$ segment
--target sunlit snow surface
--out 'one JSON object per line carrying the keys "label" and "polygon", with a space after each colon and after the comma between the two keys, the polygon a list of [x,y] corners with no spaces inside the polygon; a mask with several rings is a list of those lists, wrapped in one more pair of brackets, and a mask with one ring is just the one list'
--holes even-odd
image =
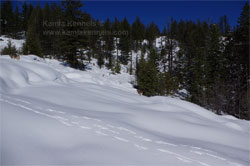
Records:
{"label": "sunlit snow surface", "polygon": [[239,120],[230,116],[218,116],[194,104],[169,97],[146,97],[138,95],[129,82],[133,81],[133,77],[125,73],[113,75],[107,69],[98,69],[97,65],[90,64],[87,71],[81,71],[66,67],[56,60],[41,59],[31,56],[22,56],[20,61],[12,60],[7,56],[0,56],[0,74],[1,96],[0,100],[1,112],[1,165],[105,165],[109,166],[132,165],[173,166],[177,165],[204,166],[249,166],[249,130],[249,121]]}
{"label": "sunlit snow surface", "polygon": [[2,50],[3,49],[8,46],[8,42],[11,41],[12,46],[14,45],[16,47],[17,51],[21,51],[23,44],[25,41],[26,40],[20,39],[21,40],[15,39],[14,39],[4,36],[0,36],[0,53]]}

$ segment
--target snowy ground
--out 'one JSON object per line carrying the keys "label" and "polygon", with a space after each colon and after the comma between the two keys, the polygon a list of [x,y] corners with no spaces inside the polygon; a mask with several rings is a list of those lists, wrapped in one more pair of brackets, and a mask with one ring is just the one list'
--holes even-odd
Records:
{"label": "snowy ground", "polygon": [[25,41],[26,40],[20,40],[14,39],[4,36],[0,36],[0,54],[3,48],[4,50],[4,47],[7,47],[8,43],[8,41],[11,41],[12,45],[14,45],[16,47],[17,51],[18,51],[20,52],[22,48],[23,44]]}
{"label": "snowy ground", "polygon": [[236,119],[230,116],[218,116],[194,104],[169,97],[153,97],[149,98],[138,95],[129,82],[133,81],[133,77],[125,73],[118,75],[113,75],[106,69],[99,70],[96,65],[89,65],[89,71],[75,70],[64,66],[55,60],[44,60],[31,56],[22,56],[20,61],[12,60],[7,56],[0,56],[0,81],[1,134],[1,165],[105,165],[109,166],[132,165],[173,166],[177,165],[204,166],[249,166],[249,160],[250,122]]}

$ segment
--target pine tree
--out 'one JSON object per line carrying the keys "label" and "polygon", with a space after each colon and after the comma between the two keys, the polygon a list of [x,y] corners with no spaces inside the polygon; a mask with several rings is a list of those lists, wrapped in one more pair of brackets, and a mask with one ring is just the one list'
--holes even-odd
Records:
{"label": "pine tree", "polygon": [[130,29],[130,25],[127,20],[126,17],[121,24],[121,27],[123,31],[128,32],[125,34],[120,36],[120,41],[119,45],[120,43],[121,55],[122,53],[120,60],[122,64],[126,65],[128,64],[129,56],[131,52],[131,40]]}
{"label": "pine tree", "polygon": [[[84,48],[85,49],[90,46],[89,42],[93,36],[88,34],[81,34],[80,38],[79,39],[80,48]],[[94,23],[94,20],[92,20],[91,15],[86,12],[85,11],[82,15],[81,22],[88,23],[88,24],[92,22],[93,21]],[[78,28],[82,31],[90,31],[94,30],[92,24],[91,26],[87,25],[83,25],[85,24],[81,25],[82,26]]]}
{"label": "pine tree", "polygon": [[28,28],[29,20],[33,10],[33,6],[30,4],[29,6],[26,1],[25,1],[22,7],[22,17],[23,21],[22,22],[22,26],[21,26],[23,31],[25,32],[25,37],[28,30]]}
{"label": "pine tree", "polygon": [[[159,86],[161,90],[159,93],[164,93],[164,95],[174,95],[178,89],[179,83],[179,81],[177,77],[172,74],[174,73],[172,73],[168,71],[169,72],[161,73],[161,76],[162,74],[161,79],[162,83],[160,85],[162,86]],[[163,82],[163,86],[162,84]]]}
{"label": "pine tree", "polygon": [[[50,29],[49,27],[48,29],[53,31],[55,33],[51,38],[51,50],[50,54],[51,54],[55,56],[59,59],[62,59],[63,51],[62,47],[61,46],[63,42],[63,37],[62,39],[61,33],[63,29],[63,26],[55,26]],[[63,20],[63,12],[61,7],[55,3],[52,3],[50,9],[51,7],[51,18],[48,20],[51,20],[53,22],[57,22]],[[45,18],[46,20],[46,15]]]}
{"label": "pine tree", "polygon": [[228,19],[226,15],[222,16],[221,16],[219,21],[219,25],[220,31],[222,34],[222,35],[226,36],[229,31],[230,31],[230,27]]}
{"label": "pine tree", "polygon": [[7,47],[3,47],[5,48],[1,51],[1,55],[10,55],[10,57],[12,57],[16,55],[17,53],[17,51],[15,45],[12,44],[11,40],[8,40]]}
{"label": "pine tree", "polygon": [[44,9],[42,10],[43,16],[43,21],[45,24],[43,24],[41,28],[42,28],[42,33],[40,37],[41,41],[41,45],[43,52],[44,55],[49,55],[53,54],[52,49],[52,45],[53,39],[55,36],[55,35],[48,33],[50,34],[44,34],[47,32],[52,32],[53,34],[54,30],[52,29],[56,27],[50,27],[46,25],[46,23],[47,23],[51,21],[51,14],[50,7],[48,3],[46,3]]}
{"label": "pine tree", "polygon": [[118,32],[119,32],[120,29],[121,31],[120,26],[121,26],[120,23],[116,17],[115,18],[115,19],[113,23],[112,24],[112,30],[114,33],[115,40],[116,54],[116,58],[118,58],[118,50],[120,49],[120,45],[118,41],[120,39],[117,39],[121,37],[120,36]]}
{"label": "pine tree", "polygon": [[141,47],[141,43],[144,38],[145,29],[144,24],[142,24],[138,16],[137,16],[135,21],[132,25],[131,32],[132,40],[134,41],[134,45],[133,47],[136,52],[137,52],[140,47]]}
{"label": "pine tree", "polygon": [[156,50],[155,50],[152,48],[151,47],[150,54],[148,61],[145,61],[143,57],[140,59],[139,66],[140,66],[139,69],[137,80],[138,84],[138,88],[142,91],[145,96],[152,96],[157,94],[158,90],[158,75],[156,58],[157,56]]}
{"label": "pine tree", "polygon": [[111,69],[113,66],[113,60],[112,51],[114,47],[114,43],[111,27],[111,23],[109,19],[108,18],[104,24],[104,30],[105,30],[107,34],[105,35],[103,39],[104,39],[105,44],[104,48],[106,57],[107,60],[108,58],[108,66],[107,64],[108,69]]}
{"label": "pine tree", "polygon": [[13,35],[11,35],[15,38],[19,38],[18,33],[19,32],[21,31],[21,19],[18,7],[17,5],[14,12],[14,19],[13,24],[14,26],[13,31]]}
{"label": "pine tree", "polygon": [[[39,7],[38,7],[33,10],[29,20],[28,30],[27,33],[26,42],[24,46],[23,50],[27,51],[30,54],[34,54],[40,56],[42,56],[42,52],[41,47],[40,40],[38,32],[39,32],[38,30],[40,26],[39,25]],[[28,50],[25,50],[26,49]]]}
{"label": "pine tree", "polygon": [[12,9],[12,2],[10,0],[6,0],[6,1],[1,2],[1,34],[8,35],[12,35],[11,32],[13,32],[14,26],[14,15]]}
{"label": "pine tree", "polygon": [[180,72],[179,76],[181,77],[180,81],[183,85],[182,86],[187,90],[189,94],[188,96],[188,100],[195,103],[200,104],[199,101],[200,96],[199,89],[201,85],[200,86],[201,71],[200,56],[202,59],[201,49],[203,41],[199,39],[205,39],[200,36],[200,33],[199,26],[196,26],[194,22],[188,21],[190,22],[183,23],[182,28],[186,30],[183,32],[184,37],[181,37],[181,39],[179,45],[181,49],[180,50],[178,54],[178,58],[182,64],[178,64],[181,68],[176,71]]}
{"label": "pine tree", "polygon": [[120,63],[118,59],[116,59],[115,69],[115,73],[119,74],[121,69],[121,67]]}
{"label": "pine tree", "polygon": [[62,1],[62,4],[64,12],[63,18],[67,25],[63,29],[63,34],[64,34],[62,38],[63,42],[61,44],[62,50],[64,57],[64,58],[71,67],[75,68],[79,68],[79,64],[77,54],[77,48],[79,47],[80,43],[79,41],[80,37],[78,33],[77,32],[78,26],[72,25],[75,23],[81,21],[82,16],[82,12],[81,7],[83,6],[81,2],[79,1],[69,0],[65,0],[67,1]]}
{"label": "pine tree", "polygon": [[[90,51],[92,57],[94,58],[98,58],[98,49],[101,48],[101,41],[100,43],[101,38],[99,34],[96,34],[89,36],[89,45],[88,43]],[[95,31],[101,31],[101,22],[100,24],[99,20],[95,20],[95,25],[97,26],[95,26],[90,30]]]}
{"label": "pine tree", "polygon": [[217,25],[213,24],[212,26],[211,24],[210,32],[207,41],[207,57],[206,61],[207,63],[206,68],[207,72],[206,79],[207,84],[208,102],[211,108],[217,111],[217,114],[220,114],[221,110],[220,106],[219,93],[220,87],[222,84],[222,78],[223,76],[221,74],[222,70],[222,64],[223,66],[222,59],[223,55],[221,50],[222,50],[221,40],[220,35],[219,29]]}
{"label": "pine tree", "polygon": [[22,30],[26,32],[27,32],[28,22],[28,16],[29,18],[28,13],[28,6],[26,1],[25,0],[22,6],[22,20],[23,18],[22,23]]}
{"label": "pine tree", "polygon": [[151,24],[146,28],[145,36],[149,43],[148,45],[150,49],[154,44],[155,46],[154,40],[157,39],[155,38],[159,36],[160,32],[158,28],[158,26],[156,26],[154,22],[149,23]]}
{"label": "pine tree", "polygon": [[26,42],[24,46],[26,48],[22,49],[26,51],[24,53],[25,55],[28,51],[28,54],[33,54],[41,57],[42,56],[42,52],[39,38],[38,38],[36,34],[35,36],[35,33],[32,27],[29,27],[28,30],[27,35]]}
{"label": "pine tree", "polygon": [[235,51],[233,53],[234,59],[233,64],[234,62],[234,73],[231,74],[235,76],[235,80],[233,82],[235,85],[235,93],[234,97],[235,97],[237,103],[235,107],[239,118],[249,119],[249,114],[250,116],[247,100],[246,100],[249,95],[247,95],[247,90],[249,87],[249,79],[250,81],[249,74],[249,20],[250,22],[249,15],[249,6],[248,1],[244,6],[242,10],[241,14],[238,20],[238,25],[234,34],[235,43],[234,44]]}
{"label": "pine tree", "polygon": [[164,28],[164,33],[166,33],[165,43],[165,47],[167,52],[168,66],[168,70],[170,73],[173,69],[173,59],[174,51],[177,45],[176,41],[173,39],[177,38],[177,34],[176,36],[177,30],[177,24],[175,20],[174,22],[172,18],[170,23],[168,23],[166,31]]}
{"label": "pine tree", "polygon": [[102,52],[101,49],[100,50],[99,48],[97,53],[98,53],[97,63],[100,68],[102,68],[102,67],[104,64],[104,57]]}

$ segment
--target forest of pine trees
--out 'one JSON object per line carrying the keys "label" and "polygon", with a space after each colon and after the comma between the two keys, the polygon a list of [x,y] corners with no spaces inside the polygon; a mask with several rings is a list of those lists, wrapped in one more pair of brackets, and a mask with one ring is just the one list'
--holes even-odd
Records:
{"label": "forest of pine trees", "polygon": [[[184,99],[202,106],[219,114],[230,114],[242,119],[250,119],[250,109],[249,44],[249,3],[244,5],[236,27],[231,27],[226,16],[222,16],[218,23],[207,21],[185,21],[183,20],[177,21],[171,18],[164,27],[161,32],[157,25],[153,22],[148,25],[144,25],[137,16],[131,25],[126,18],[119,20],[116,17],[113,21],[108,18],[104,23],[92,18],[90,14],[83,12],[84,6],[82,2],[74,0],[67,0],[60,3],[48,3],[43,8],[38,4],[36,7],[24,2],[20,12],[18,7],[14,7],[10,0],[1,1],[1,35],[6,35],[12,38],[19,39],[25,37],[26,41],[22,50],[22,54],[33,54],[43,57],[48,57],[67,62],[73,68],[84,70],[84,65],[81,60],[90,60],[96,57],[99,68],[106,67],[116,73],[120,73],[121,68],[121,64],[128,66],[128,73],[136,75],[136,87],[142,91],[145,96],[164,95],[176,95],[182,88],[188,92]],[[160,37],[162,43],[161,47],[156,47],[155,39]],[[136,56],[136,61],[133,63],[132,52],[137,53],[141,56]],[[79,33],[84,31],[89,33]]]}

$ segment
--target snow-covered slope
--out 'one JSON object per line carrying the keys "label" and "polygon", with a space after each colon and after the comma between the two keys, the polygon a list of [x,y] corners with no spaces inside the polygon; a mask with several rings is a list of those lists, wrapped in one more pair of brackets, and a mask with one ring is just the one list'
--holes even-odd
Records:
{"label": "snow-covered slope", "polygon": [[23,44],[25,41],[26,40],[20,39],[21,40],[14,39],[4,36],[0,36],[0,54],[3,48],[4,50],[4,47],[7,47],[8,43],[8,41],[12,41],[11,42],[16,48],[19,52],[21,51]]}
{"label": "snow-covered slope", "polygon": [[90,64],[87,71],[81,71],[66,67],[56,60],[42,59],[31,56],[22,56],[20,61],[12,60],[7,56],[0,56],[0,90],[1,96],[0,100],[1,110],[1,165],[112,165],[164,165],[230,166],[249,165],[249,146],[250,122],[236,119],[230,116],[218,116],[194,104],[169,97],[146,97],[138,95],[129,82],[133,81],[133,77],[125,73],[113,76],[108,70],[98,69],[96,65]]}

